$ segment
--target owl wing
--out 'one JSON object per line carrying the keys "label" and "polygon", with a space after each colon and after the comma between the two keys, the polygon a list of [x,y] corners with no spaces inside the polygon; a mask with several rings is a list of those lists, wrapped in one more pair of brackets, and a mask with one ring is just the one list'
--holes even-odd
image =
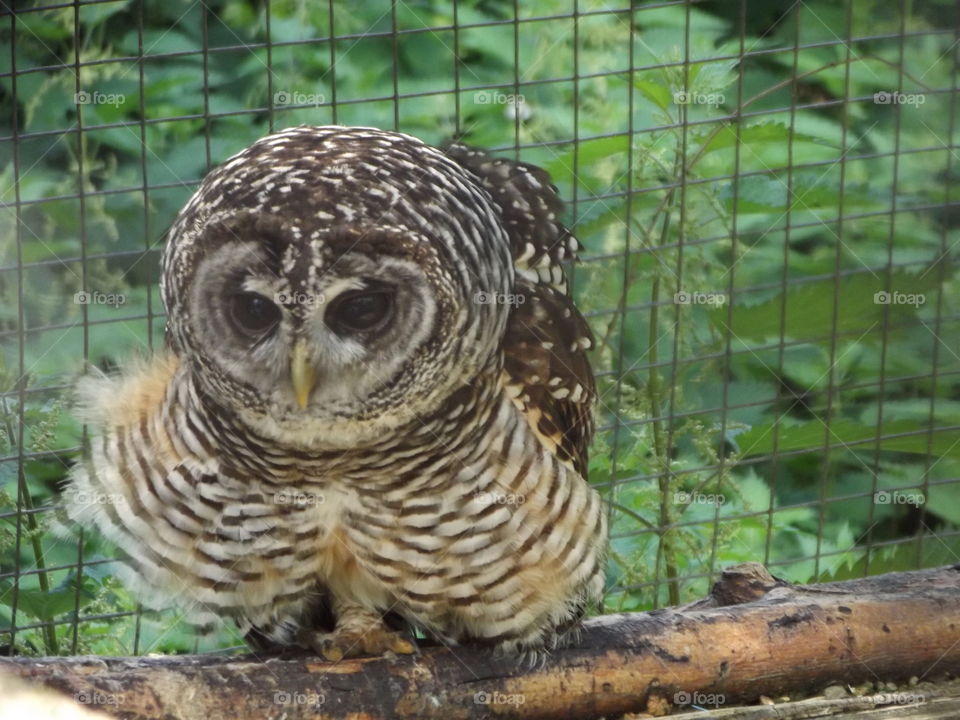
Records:
{"label": "owl wing", "polygon": [[516,296],[502,343],[505,367],[500,381],[542,443],[586,478],[588,449],[593,432],[593,410],[596,399],[596,387],[586,353],[594,341],[589,326],[568,295],[563,262],[575,259],[580,244],[559,219],[564,207],[547,171],[536,166],[501,158],[493,158],[480,151],[458,144],[447,145],[446,152],[478,178],[499,207],[509,237],[516,271]]}

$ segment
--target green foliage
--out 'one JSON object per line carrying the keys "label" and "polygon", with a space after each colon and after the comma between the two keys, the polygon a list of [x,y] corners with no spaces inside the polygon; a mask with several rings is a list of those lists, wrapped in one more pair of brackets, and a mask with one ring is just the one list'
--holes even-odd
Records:
{"label": "green foliage", "polygon": [[[959,237],[955,184],[952,34],[929,32],[955,23],[937,0],[915,0],[901,43],[900,18],[872,0],[850,5],[851,35],[873,38],[846,45],[848,5],[840,0],[751,4],[742,38],[738,2],[623,8],[582,0],[576,33],[569,1],[520,4],[521,18],[550,18],[513,25],[514,5],[503,0],[449,1],[332,5],[291,0],[263,3],[223,0],[186,6],[149,0],[142,4],[107,3],[82,7],[76,46],[72,7],[18,16],[15,54],[0,52],[1,133],[29,138],[0,144],[0,196],[22,201],[20,213],[0,213],[0,467],[0,632],[16,623],[16,650],[31,653],[183,652],[242,644],[228,626],[201,638],[171,613],[143,613],[115,575],[115,550],[101,538],[57,527],[58,490],[83,441],[83,429],[66,408],[68,386],[87,361],[110,368],[163,342],[157,259],[163,232],[206,170],[276,127],[334,122],[401,129],[436,144],[456,135],[482,148],[525,146],[521,158],[547,167],[567,200],[587,258],[572,271],[575,293],[595,332],[601,427],[590,460],[591,479],[610,503],[612,533],[606,609],[631,611],[702,596],[718,567],[749,560],[766,561],[781,577],[804,582],[955,562],[960,546],[960,469],[956,253]],[[81,290],[116,301],[78,304]],[[875,94],[897,92],[906,102],[874,102]],[[78,105],[78,90],[102,101]],[[60,134],[80,122],[85,133]]]}

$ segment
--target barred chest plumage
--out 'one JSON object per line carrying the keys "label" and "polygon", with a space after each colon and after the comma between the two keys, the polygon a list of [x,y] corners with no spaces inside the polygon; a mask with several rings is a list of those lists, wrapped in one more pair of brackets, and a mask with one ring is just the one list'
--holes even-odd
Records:
{"label": "barred chest plumage", "polygon": [[234,618],[243,632],[253,629],[268,639],[287,645],[329,592],[380,612],[393,612],[447,641],[490,640],[507,647],[536,646],[552,639],[555,628],[579,617],[586,604],[602,592],[604,517],[598,496],[570,467],[536,440],[528,423],[492,374],[454,394],[442,411],[382,439],[377,447],[315,454],[279,447],[253,434],[199,392],[185,366],[171,360],[157,365],[153,402],[135,402],[154,411],[135,417],[118,416],[94,443],[86,470],[75,475],[75,489],[109,501],[73,506],[96,514],[99,526],[130,556],[130,581],[139,586],[141,596],[164,608],[174,599],[201,625],[225,616]]}

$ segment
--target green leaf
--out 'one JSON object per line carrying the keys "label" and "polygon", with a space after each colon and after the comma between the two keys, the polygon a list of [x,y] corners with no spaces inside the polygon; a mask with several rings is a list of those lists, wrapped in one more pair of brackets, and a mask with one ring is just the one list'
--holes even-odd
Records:
{"label": "green leaf", "polygon": [[[719,150],[735,146],[737,144],[754,146],[769,143],[776,143],[785,145],[791,141],[789,128],[782,123],[768,122],[749,126],[741,128],[738,139],[735,125],[731,123],[724,125],[711,136],[711,133],[700,133],[700,137],[694,138],[698,141],[707,141],[698,152],[703,155]],[[815,136],[794,132],[792,140],[794,144],[804,142],[825,145],[830,145]]]}
{"label": "green leaf", "polygon": [[955,563],[960,549],[960,538],[946,534],[932,541],[929,537],[915,537],[887,547],[874,548],[869,557],[869,566],[865,556],[850,566],[838,568],[831,574],[818,577],[818,582],[838,581],[861,578],[868,574],[873,575],[902,571],[914,570],[918,568],[918,558],[922,558],[919,566],[930,567]]}
{"label": "green leaf", "polygon": [[634,86],[648,99],[658,106],[662,110],[667,111],[673,100],[672,94],[667,87],[657,82],[645,80],[638,78],[634,80]]}
{"label": "green leaf", "polygon": [[924,506],[925,510],[955,525],[960,527],[960,484],[950,483],[951,484],[933,485],[929,486],[926,491],[926,502]]}
{"label": "green leaf", "polygon": [[[906,300],[909,295],[923,296],[923,305],[926,300],[925,294],[937,286],[937,273],[913,274],[901,270],[892,273],[889,285],[883,272],[874,275],[866,272],[842,278],[836,285],[836,299],[834,289],[835,281],[831,278],[791,287],[786,294],[785,320],[782,330],[785,337],[798,340],[826,339],[834,333],[863,332],[881,329],[885,310],[889,313],[888,320],[891,324],[914,315],[918,306],[906,303],[884,304],[882,300],[890,298],[889,291],[900,293],[896,298]],[[735,339],[762,339],[780,336],[781,328],[781,306],[785,298],[782,293],[762,303],[750,306],[734,304],[729,329]],[[727,308],[719,306],[707,310],[711,320],[722,334],[727,332]],[[832,325],[836,300],[836,328]]]}
{"label": "green leaf", "polygon": [[[24,579],[15,594],[10,583],[0,584],[0,605],[12,606],[16,594],[18,613],[23,613],[42,621],[50,621],[63,614],[73,612],[77,605],[78,600],[76,575],[71,573],[63,582],[46,592],[36,587],[24,587]],[[79,607],[82,608],[94,599],[98,583],[93,578],[84,576],[79,594]]]}
{"label": "green leaf", "polygon": [[[46,592],[41,590],[20,588],[17,592],[17,611],[42,621],[48,621],[73,610],[76,602],[76,591],[72,588],[68,588]],[[13,607],[14,592],[11,590],[0,592],[0,603]]]}
{"label": "green leaf", "polygon": [[608,137],[585,141],[578,143],[568,151],[559,155],[550,162],[546,164],[546,168],[554,180],[570,181],[573,177],[574,160],[575,154],[578,168],[581,173],[583,168],[597,161],[612,155],[623,154],[629,150],[629,139],[625,134]]}
{"label": "green leaf", "polygon": [[[829,425],[817,419],[793,425],[780,424],[777,436],[777,451],[784,452],[822,449],[826,445],[842,445],[852,449],[871,449],[877,445],[877,428],[846,418],[831,420]],[[960,443],[956,442],[956,430],[932,428],[914,421],[904,420],[884,423],[880,432],[879,447],[881,451],[910,453],[922,455],[945,456],[960,458]],[[766,454],[773,452],[775,434],[773,424],[754,427],[736,437],[742,456],[748,457]]]}

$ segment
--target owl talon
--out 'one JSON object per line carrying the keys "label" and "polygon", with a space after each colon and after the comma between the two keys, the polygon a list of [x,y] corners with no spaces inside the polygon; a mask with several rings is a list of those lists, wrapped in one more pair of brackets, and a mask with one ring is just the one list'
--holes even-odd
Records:
{"label": "owl talon", "polygon": [[343,659],[344,655],[343,650],[332,643],[332,641],[327,641],[321,645],[318,649],[321,655],[327,660],[331,662],[338,662]]}
{"label": "owl talon", "polygon": [[414,644],[405,638],[398,634],[393,639],[390,649],[395,653],[400,654],[415,654],[416,648]]}
{"label": "owl talon", "polygon": [[363,631],[348,629],[340,629],[331,633],[317,633],[305,643],[312,649],[331,662],[338,662],[345,658],[370,656],[377,657],[391,654],[408,655],[416,652],[416,646],[401,633],[382,627],[376,627]]}

